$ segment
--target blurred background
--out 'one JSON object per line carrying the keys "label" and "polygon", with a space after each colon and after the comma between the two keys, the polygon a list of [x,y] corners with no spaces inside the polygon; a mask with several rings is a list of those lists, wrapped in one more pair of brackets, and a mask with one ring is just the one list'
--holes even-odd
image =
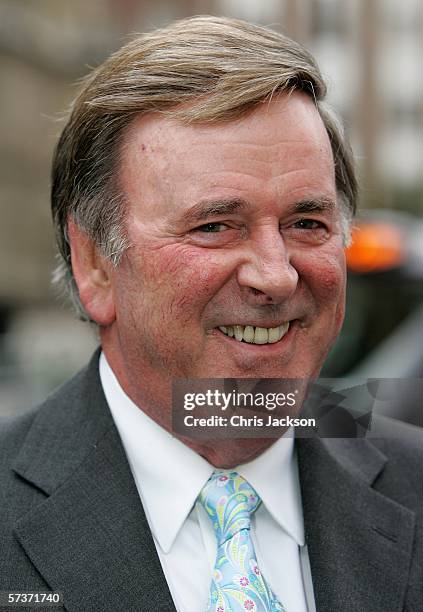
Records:
{"label": "blurred background", "polygon": [[[304,43],[315,55],[329,84],[329,101],[340,112],[352,141],[360,172],[362,210],[353,247],[348,254],[350,283],[347,318],[343,333],[323,372],[327,376],[423,377],[423,78],[423,2],[415,0],[223,0],[0,0],[0,57],[1,89],[0,194],[1,200],[0,253],[0,413],[6,414],[27,409],[86,362],[98,340],[89,325],[77,321],[69,307],[55,295],[50,283],[54,260],[54,242],[49,213],[49,178],[52,150],[61,130],[63,114],[77,90],[76,81],[128,40],[132,33],[141,32],[196,13],[233,16],[275,28]],[[414,396],[412,409],[403,408],[400,417],[423,425]]]}

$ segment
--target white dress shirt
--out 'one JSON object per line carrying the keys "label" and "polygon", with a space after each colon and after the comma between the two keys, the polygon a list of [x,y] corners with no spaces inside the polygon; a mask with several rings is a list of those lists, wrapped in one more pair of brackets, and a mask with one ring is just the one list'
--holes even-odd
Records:
{"label": "white dress shirt", "polygon": [[[177,612],[205,612],[217,549],[216,541],[211,523],[203,508],[196,500],[202,488],[214,470],[211,464],[157,424],[138,408],[124,392],[102,352],[100,359],[100,377],[105,395],[124,447],[154,540],[160,560]],[[304,540],[304,527],[294,439],[291,431],[254,460],[235,468],[256,490],[263,501],[252,517],[251,533],[259,567],[269,585],[288,612],[315,612],[315,607],[308,556]]]}

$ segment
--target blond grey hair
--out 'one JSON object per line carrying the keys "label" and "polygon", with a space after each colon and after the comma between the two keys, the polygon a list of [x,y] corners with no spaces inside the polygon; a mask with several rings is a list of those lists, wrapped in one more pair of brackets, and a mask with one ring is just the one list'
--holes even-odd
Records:
{"label": "blond grey hair", "polygon": [[123,136],[134,118],[147,113],[165,114],[186,123],[222,122],[236,119],[281,92],[301,91],[313,98],[328,133],[334,157],[336,185],[344,213],[345,231],[356,208],[357,187],[352,154],[340,123],[325,102],[326,86],[315,60],[303,46],[285,36],[270,29],[239,20],[206,16],[197,16],[175,22],[166,27],[139,36],[116,52],[85,79],[81,91],[73,102],[68,120],[55,149],[52,173],[52,212],[61,262],[56,270],[55,279],[63,284],[82,318],[88,318],[79,299],[78,290],[73,276],[67,228],[68,218],[72,217],[106,257],[118,265],[123,252],[129,246],[125,229],[125,197],[119,187],[120,150]]}

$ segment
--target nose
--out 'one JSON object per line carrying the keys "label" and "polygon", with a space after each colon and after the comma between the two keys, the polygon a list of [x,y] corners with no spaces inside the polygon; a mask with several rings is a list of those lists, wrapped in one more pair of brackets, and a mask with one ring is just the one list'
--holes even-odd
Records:
{"label": "nose", "polygon": [[237,268],[237,280],[244,297],[253,305],[270,304],[279,304],[284,302],[292,296],[297,288],[299,276],[297,271],[290,262],[290,256],[279,230],[269,231],[250,239],[245,245],[246,249],[242,263]]}

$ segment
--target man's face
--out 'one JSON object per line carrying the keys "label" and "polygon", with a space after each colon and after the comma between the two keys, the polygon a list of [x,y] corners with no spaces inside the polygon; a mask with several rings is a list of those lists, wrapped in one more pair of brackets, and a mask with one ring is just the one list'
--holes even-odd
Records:
{"label": "man's face", "polygon": [[189,126],[158,116],[141,117],[132,124],[122,149],[121,182],[128,204],[127,230],[131,244],[118,267],[111,270],[115,321],[102,332],[103,347],[131,397],[137,398],[137,388],[152,386],[157,393],[172,377],[305,378],[316,376],[342,324],[344,308],[345,272],[340,210],[335,187],[333,158],[328,137],[312,100],[298,92],[263,104],[245,118],[225,123]]}

